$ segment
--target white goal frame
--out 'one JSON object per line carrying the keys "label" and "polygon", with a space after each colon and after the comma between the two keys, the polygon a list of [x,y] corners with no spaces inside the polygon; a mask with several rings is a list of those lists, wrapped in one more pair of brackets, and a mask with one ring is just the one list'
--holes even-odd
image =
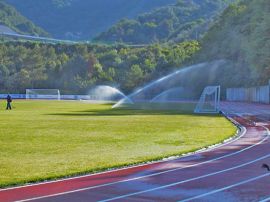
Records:
{"label": "white goal frame", "polygon": [[[61,96],[60,91],[59,89],[26,89],[26,97],[24,97],[28,100],[29,99],[37,99],[54,100],[61,100]],[[53,93],[48,93],[51,91]]]}
{"label": "white goal frame", "polygon": [[[219,86],[209,86],[205,87],[202,93],[198,103],[194,111],[194,113],[211,113],[215,114],[220,112],[220,97],[221,87]],[[211,103],[211,109],[207,108],[205,108],[205,104],[207,104],[207,100],[206,102],[207,96],[213,96],[213,99]]]}

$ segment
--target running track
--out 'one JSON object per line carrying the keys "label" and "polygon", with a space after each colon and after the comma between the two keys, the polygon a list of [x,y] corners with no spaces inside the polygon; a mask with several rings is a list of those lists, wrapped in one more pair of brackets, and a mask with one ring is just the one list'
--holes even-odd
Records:
{"label": "running track", "polygon": [[270,173],[260,167],[265,163],[270,164],[270,143],[269,139],[270,117],[270,106],[266,105],[261,105],[237,103],[222,103],[223,112],[241,126],[241,131],[238,137],[222,145],[214,148],[181,158],[165,161],[124,169],[92,175],[27,186],[8,189],[0,190],[0,201],[97,201],[270,201]]}

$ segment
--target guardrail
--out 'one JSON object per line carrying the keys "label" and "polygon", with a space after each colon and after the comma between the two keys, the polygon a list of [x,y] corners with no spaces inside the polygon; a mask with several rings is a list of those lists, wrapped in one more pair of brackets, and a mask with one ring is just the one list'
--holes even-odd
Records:
{"label": "guardrail", "polygon": [[20,38],[28,40],[34,40],[46,42],[51,43],[62,43],[73,44],[77,44],[80,42],[68,40],[63,40],[51,38],[45,37],[33,36],[20,34],[14,33],[0,32],[0,36],[3,36],[16,38]]}

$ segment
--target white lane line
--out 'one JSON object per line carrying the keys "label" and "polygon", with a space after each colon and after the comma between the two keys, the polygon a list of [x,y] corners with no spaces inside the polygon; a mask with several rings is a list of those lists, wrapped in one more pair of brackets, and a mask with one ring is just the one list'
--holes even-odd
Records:
{"label": "white lane line", "polygon": [[267,198],[266,198],[260,201],[261,202],[266,202],[270,201],[270,197],[269,197]]}
{"label": "white lane line", "polygon": [[151,192],[163,189],[168,188],[182,184],[193,181],[201,179],[208,177],[214,176],[220,174],[238,169],[249,165],[265,159],[268,158],[270,158],[270,154],[263,156],[255,160],[236,166],[226,169],[208,174],[197,177],[191,178],[190,179],[177,182],[165,185],[150,189],[141,191],[135,192],[128,194],[122,195],[115,197],[103,200],[98,201],[100,202],[105,202],[112,201],[129,197],[142,194]]}
{"label": "white lane line", "polygon": [[191,201],[197,199],[198,199],[220,192],[233,188],[240,186],[244,184],[258,180],[268,176],[270,176],[270,173],[266,173],[268,174],[265,174],[252,178],[233,184],[229,186],[224,187],[219,189],[214,190],[210,192],[205,193],[197,196],[182,200],[178,201],[181,202],[186,202]]}
{"label": "white lane line", "polygon": [[[107,171],[91,174],[80,176],[72,177],[63,179],[53,180],[50,181],[37,183],[26,185],[15,187],[8,188],[4,189],[0,189],[0,192],[3,192],[9,190],[19,189],[28,187],[32,187],[40,185],[57,183],[58,182],[63,182],[72,180],[88,178],[88,177],[100,175],[119,171],[126,170],[134,168],[137,168],[149,165],[153,165],[161,163],[164,163],[172,161],[176,161],[179,159],[189,157],[198,154],[200,154],[215,150],[223,147],[233,143],[244,137],[247,131],[247,129],[243,126],[239,127],[241,128],[240,135],[238,135],[234,138],[232,138],[227,141],[216,146],[210,147],[206,149],[203,149],[193,153],[181,156],[179,156],[174,159],[169,159],[152,162],[138,165],[130,166],[122,168],[114,169]],[[240,126],[240,124],[236,121],[228,117],[234,124]]]}
{"label": "white lane line", "polygon": [[114,182],[110,183],[103,184],[95,186],[83,188],[65,192],[54,194],[38,197],[26,199],[24,200],[20,200],[20,202],[30,201],[35,200],[53,197],[79,192],[93,189],[100,188],[104,187],[118,184],[132,181],[139,180],[145,178],[152,177],[168,173],[181,170],[188,168],[194,167],[202,165],[209,163],[226,158],[236,155],[243,152],[251,149],[261,144],[268,139],[268,136],[259,142],[255,144],[245,148],[236,152],[232,153],[213,159],[199,163],[179,168],[172,169],[164,171],[138,177],[131,178],[124,180]]}
{"label": "white lane line", "polygon": [[[232,156],[245,151],[254,147],[264,142],[267,138],[263,139],[263,140],[256,144],[236,152],[226,155],[207,161],[180,168],[168,170],[163,172],[156,173],[154,174],[137,177],[111,183],[108,183],[100,185],[84,188],[71,191],[54,194],[38,197],[23,200],[19,200],[22,202],[23,201],[29,201],[46,198],[58,196],[83,191],[94,189],[117,184],[132,181],[138,180],[144,178],[151,177],[156,175],[160,175],[165,173],[172,172],[177,170],[181,170],[186,168],[193,167],[201,165],[208,163],[225,158]],[[200,153],[203,153],[220,148],[224,146],[232,143],[235,142],[241,138],[246,134],[247,130],[244,126],[241,126],[242,130],[242,134],[233,140],[221,145],[202,152]],[[96,174],[91,174],[86,176],[80,177],[74,177],[73,179],[80,178],[91,176]],[[57,181],[64,181],[69,180],[72,178],[68,178],[70,179],[56,180]],[[117,169],[119,170],[123,170],[128,169],[130,168],[125,168],[121,169]],[[45,183],[41,183],[39,184],[51,183],[53,182],[46,182]],[[240,125],[237,121],[233,121],[235,122],[239,125]],[[140,166],[133,166],[135,167],[139,167],[143,165],[138,165]],[[164,162],[171,161],[169,160],[165,160],[167,161],[162,161]],[[28,186],[36,186],[34,185],[25,185]],[[114,171],[107,171],[108,173]],[[99,173],[95,175],[98,175],[103,173]],[[188,156],[192,156],[192,154],[190,155],[186,155]],[[156,163],[151,163],[154,164]],[[105,173],[107,172],[102,172]],[[12,189],[14,188],[9,188]]]}
{"label": "white lane line", "polygon": [[267,135],[270,136],[270,130],[265,126],[261,126],[267,131]]}

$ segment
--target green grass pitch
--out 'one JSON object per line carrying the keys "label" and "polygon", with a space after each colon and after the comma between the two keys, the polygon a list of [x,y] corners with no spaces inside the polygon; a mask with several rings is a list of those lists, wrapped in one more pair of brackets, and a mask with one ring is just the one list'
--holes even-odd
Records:
{"label": "green grass pitch", "polygon": [[110,168],[145,162],[200,149],[205,146],[217,143],[235,134],[236,128],[222,116],[193,115],[179,106],[179,110],[160,110],[112,109],[110,104],[92,104],[80,102],[64,101],[17,101],[13,102],[15,109],[11,111],[6,111],[4,102],[2,101],[0,113],[0,187],[15,185],[81,174],[101,171]]}

